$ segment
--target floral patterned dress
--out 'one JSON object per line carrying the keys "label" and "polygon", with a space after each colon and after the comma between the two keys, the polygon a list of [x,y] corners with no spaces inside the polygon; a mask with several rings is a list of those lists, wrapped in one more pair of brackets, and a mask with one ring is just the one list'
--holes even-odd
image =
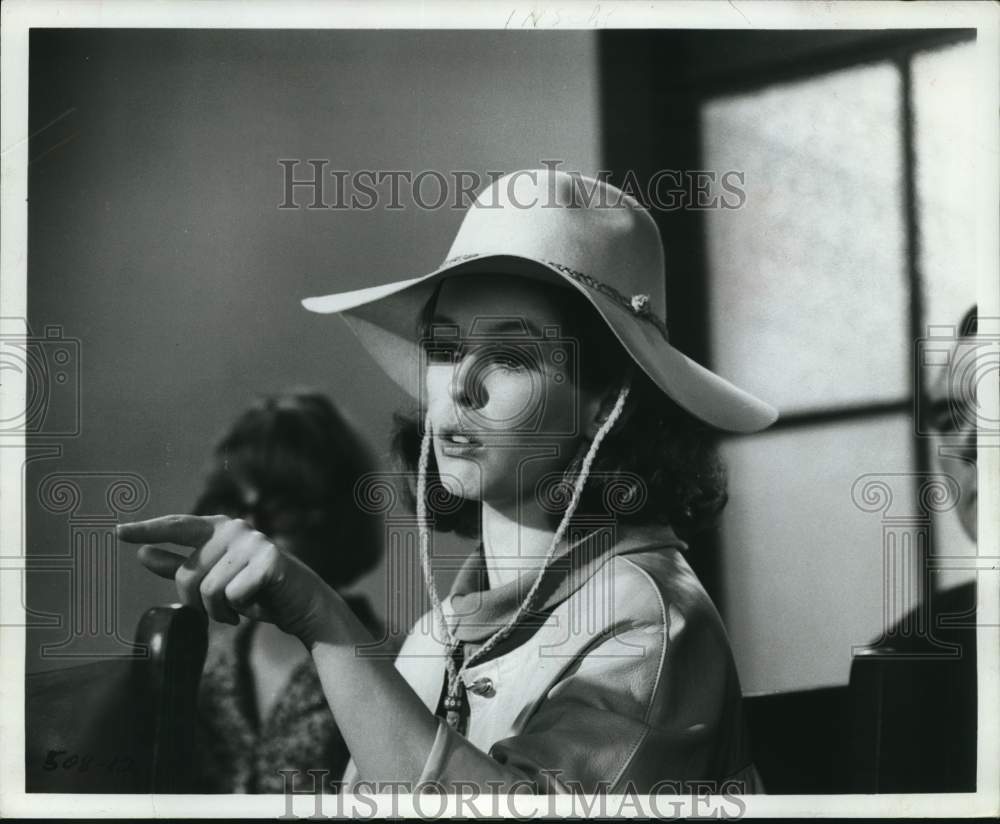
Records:
{"label": "floral patterned dress", "polygon": [[[199,689],[196,740],[198,790],[203,793],[285,793],[290,787],[298,791],[318,791],[308,770],[327,770],[316,779],[338,783],[351,756],[326,701],[314,662],[308,656],[294,670],[266,718],[259,718],[249,663],[249,647],[255,623],[245,620],[237,627],[218,625],[212,635]],[[350,598],[352,609],[370,628],[375,622],[367,602]]]}

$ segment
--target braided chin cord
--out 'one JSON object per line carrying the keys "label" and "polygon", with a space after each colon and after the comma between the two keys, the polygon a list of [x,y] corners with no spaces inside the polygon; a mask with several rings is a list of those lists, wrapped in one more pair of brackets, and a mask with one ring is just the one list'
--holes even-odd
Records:
{"label": "braided chin cord", "polygon": [[557,529],[553,535],[541,567],[530,589],[512,617],[457,667],[455,663],[455,653],[461,643],[449,626],[433,577],[430,559],[430,537],[427,523],[426,500],[426,478],[432,439],[432,428],[429,413],[425,419],[418,464],[417,496],[417,514],[421,563],[425,585],[436,617],[442,629],[446,642],[445,658],[448,677],[448,695],[453,700],[458,698],[462,676],[468,667],[484,657],[507,636],[530,610],[541,585],[545,572],[553,559],[578,505],[600,444],[621,415],[630,390],[631,380],[627,377],[622,386],[612,410],[597,432],[589,447],[574,484],[572,495]]}

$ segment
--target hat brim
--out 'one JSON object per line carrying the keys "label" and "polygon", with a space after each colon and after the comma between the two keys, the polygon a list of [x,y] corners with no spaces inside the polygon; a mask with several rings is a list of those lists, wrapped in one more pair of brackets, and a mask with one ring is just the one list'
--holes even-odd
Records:
{"label": "hat brim", "polygon": [[763,430],[777,420],[778,412],[769,404],[743,390],[689,358],[667,342],[655,325],[642,319],[608,295],[575,280],[548,263],[523,257],[490,255],[447,264],[423,276],[372,287],[305,299],[301,303],[309,311],[325,314],[339,313],[386,373],[412,397],[419,398],[421,375],[418,337],[421,312],[436,285],[445,276],[473,272],[500,272],[566,284],[584,296],[600,315],[629,354],[663,392],[686,411],[714,427],[728,432],[747,433]]}

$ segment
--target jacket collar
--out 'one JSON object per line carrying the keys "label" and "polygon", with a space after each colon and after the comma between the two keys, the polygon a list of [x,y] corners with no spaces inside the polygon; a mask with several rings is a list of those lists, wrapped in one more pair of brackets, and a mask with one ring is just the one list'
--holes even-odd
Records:
{"label": "jacket collar", "polygon": [[[587,528],[585,524],[576,524],[576,532],[580,537],[565,543],[545,571],[533,608],[521,621],[526,626],[539,626],[552,609],[575,593],[606,563],[614,556],[648,550],[672,548],[686,551],[687,545],[677,537],[672,528],[663,525],[631,526],[601,524]],[[456,637],[463,642],[481,643],[512,618],[535,579],[513,581],[493,589],[489,588],[485,556],[481,543],[460,568],[446,601],[446,616]]]}

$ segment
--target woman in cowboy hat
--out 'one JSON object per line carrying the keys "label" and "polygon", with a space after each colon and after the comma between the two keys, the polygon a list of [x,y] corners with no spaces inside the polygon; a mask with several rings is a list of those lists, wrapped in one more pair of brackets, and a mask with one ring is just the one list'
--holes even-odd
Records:
{"label": "woman in cowboy hat", "polygon": [[[120,527],[120,538],[135,543],[170,542],[195,549],[188,558],[152,546],[140,549],[140,559],[156,573],[175,578],[182,599],[218,620],[236,622],[241,615],[269,621],[303,641],[315,661],[327,699],[352,755],[345,782],[432,782],[454,792],[474,784],[487,791],[671,792],[708,781],[727,792],[759,790],[743,732],[739,682],[721,619],[682,555],[686,546],[677,533],[695,528],[726,501],[721,475],[706,444],[713,431],[755,432],[774,422],[775,410],[683,356],[667,340],[663,252],[656,224],[636,201],[605,183],[549,170],[519,172],[496,181],[470,206],[444,265],[419,278],[303,301],[311,311],[341,314],[384,370],[419,402],[419,425],[399,445],[414,458],[421,558],[433,612],[416,624],[394,664],[355,652],[373,640],[334,591],[244,522],[223,517],[170,516]],[[481,542],[460,571],[448,599],[438,598],[432,571],[432,528],[476,532]]]}

